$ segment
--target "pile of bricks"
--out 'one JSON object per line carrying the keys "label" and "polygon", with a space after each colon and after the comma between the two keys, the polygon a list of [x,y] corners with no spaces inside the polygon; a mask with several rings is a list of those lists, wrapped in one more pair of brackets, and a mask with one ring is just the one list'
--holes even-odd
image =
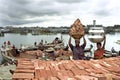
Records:
{"label": "pile of bricks", "polygon": [[34,78],[34,72],[35,74],[34,70],[35,72],[34,68],[35,70],[33,62],[30,61],[32,60],[26,59],[18,59],[17,62],[18,60],[18,65],[16,66],[16,70],[14,72],[13,77],[12,75],[13,80],[20,80],[18,79],[22,80],[26,79],[29,80]]}
{"label": "pile of bricks", "polygon": [[[26,78],[24,77],[24,79],[28,79],[29,80],[29,79],[33,79],[33,80],[120,80],[120,57],[113,57],[113,58],[101,59],[101,60],[89,60],[88,62],[87,60],[62,60],[62,61],[41,61],[36,59],[36,60],[26,61],[26,60],[24,60],[22,61],[21,59],[20,62],[18,62],[19,63],[14,74],[13,74],[13,79],[23,79],[23,76],[22,75],[26,76]],[[28,67],[28,68],[26,69],[26,71],[24,71],[23,72],[21,71],[21,77],[18,78],[16,77],[18,75],[18,72],[19,72],[20,75],[20,72],[19,71],[22,68],[23,70],[25,70],[25,69],[23,69],[24,67]],[[27,76],[26,75],[29,75],[31,77],[27,78]],[[31,71],[27,71],[28,69],[29,68],[29,70],[31,70]],[[33,63],[34,63],[34,66],[33,66]],[[32,70],[34,70],[33,73]],[[29,64],[29,67],[28,67]],[[18,72],[17,72],[18,71]]]}

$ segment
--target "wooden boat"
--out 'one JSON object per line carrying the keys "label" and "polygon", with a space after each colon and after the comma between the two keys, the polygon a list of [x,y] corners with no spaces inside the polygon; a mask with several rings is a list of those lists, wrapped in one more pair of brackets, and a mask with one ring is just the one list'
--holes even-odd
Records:
{"label": "wooden boat", "polygon": [[120,40],[117,40],[116,43],[120,45]]}
{"label": "wooden boat", "polygon": [[2,60],[3,58],[2,63],[3,63],[7,61],[13,61],[14,59],[14,57],[11,57],[7,55],[9,53],[7,52],[11,50],[11,48],[7,48],[5,49],[1,49],[0,54],[1,52]]}
{"label": "wooden boat", "polygon": [[[32,50],[24,51],[20,51],[20,54],[18,55],[14,55],[13,53],[15,53],[11,50],[7,49],[3,51],[1,51],[2,56],[4,61],[9,61],[7,62],[12,61],[13,61],[20,58],[34,59],[38,59],[38,58],[42,60],[50,60],[59,59],[57,58],[63,56],[64,59],[70,59],[71,55],[72,57],[72,52],[69,50],[64,50],[61,48],[57,50],[55,50],[55,49],[51,47],[52,48],[47,48],[47,49],[43,51],[39,50]],[[104,56],[105,58],[110,57],[119,56],[119,54],[118,53],[114,53],[110,51],[107,51],[106,49]],[[91,53],[90,49],[86,49],[85,52],[84,50],[86,58],[89,58],[90,59],[94,57],[91,57],[92,51]],[[8,54],[11,53],[13,54],[12,55]]]}
{"label": "wooden boat", "polygon": [[51,47],[55,49],[61,49],[62,48],[63,49],[67,46],[64,46],[63,40],[62,42],[61,42],[57,44],[50,43],[39,45],[33,46],[35,45],[22,45],[20,49],[25,50],[23,51],[33,50],[37,50],[38,49],[44,51],[42,50],[47,49]]}
{"label": "wooden boat", "polygon": [[2,52],[1,53],[3,59],[2,62],[3,63],[7,61],[14,61],[16,59],[13,57],[11,57],[5,54],[7,53],[5,52],[6,53]]}
{"label": "wooden boat", "polygon": [[4,33],[0,31],[0,37],[4,37]]}
{"label": "wooden boat", "polygon": [[36,30],[34,30],[30,33],[33,35],[40,35],[40,32]]}
{"label": "wooden boat", "polygon": [[20,52],[20,54],[14,55],[14,52],[11,50],[7,51],[9,50],[4,50],[6,51],[1,51],[1,53],[3,60],[2,62],[5,63],[3,62],[8,62],[16,60],[20,58],[34,59],[36,59],[36,54],[41,55],[39,56],[43,56],[38,53],[40,52],[42,54],[40,51],[42,50],[27,51]]}
{"label": "wooden boat", "polygon": [[21,35],[27,35],[28,33],[28,31],[26,29],[25,31],[21,31],[20,34]]}
{"label": "wooden boat", "polygon": [[25,51],[32,50],[37,50],[38,48],[38,47],[31,45],[32,46],[28,45],[22,45],[20,49]]}

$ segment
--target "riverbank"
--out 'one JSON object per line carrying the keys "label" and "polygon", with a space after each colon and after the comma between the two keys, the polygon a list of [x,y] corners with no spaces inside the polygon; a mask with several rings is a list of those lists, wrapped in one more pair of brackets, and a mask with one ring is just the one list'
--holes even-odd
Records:
{"label": "riverbank", "polygon": [[0,80],[12,80],[12,75],[9,71],[11,68],[11,70],[15,70],[16,66],[14,65],[6,65],[8,66],[1,65],[0,68]]}

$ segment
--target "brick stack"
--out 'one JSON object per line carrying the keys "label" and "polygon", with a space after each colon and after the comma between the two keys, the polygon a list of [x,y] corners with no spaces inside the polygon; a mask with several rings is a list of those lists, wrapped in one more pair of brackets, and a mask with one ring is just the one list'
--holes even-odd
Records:
{"label": "brick stack", "polygon": [[[120,80],[120,57],[113,57],[115,58],[110,58],[98,60],[88,60],[90,61],[82,60],[70,60],[54,61],[48,61],[32,60],[32,61],[34,64],[34,69],[35,73],[33,78],[31,79],[40,80]],[[13,77],[14,79],[14,74]],[[16,69],[17,71],[17,68]]]}
{"label": "brick stack", "polygon": [[16,66],[16,70],[15,70],[12,78],[14,79],[12,80],[22,80],[27,79],[27,80],[35,78],[34,77],[34,70],[35,72],[34,68],[34,64],[30,61],[32,60],[26,59],[18,59],[17,62],[18,60],[18,65]]}

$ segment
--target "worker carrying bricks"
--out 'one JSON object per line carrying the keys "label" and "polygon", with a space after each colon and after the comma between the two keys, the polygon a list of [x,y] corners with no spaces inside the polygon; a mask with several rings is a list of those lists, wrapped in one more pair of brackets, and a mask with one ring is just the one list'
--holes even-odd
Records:
{"label": "worker carrying bricks", "polygon": [[[86,46],[86,41],[84,35],[84,30],[83,26],[78,18],[73,24],[73,26],[72,24],[69,32],[70,37],[69,40],[69,45],[73,53],[73,59],[76,60],[81,60],[85,59],[84,50]],[[75,46],[73,46],[73,44],[71,42],[71,38],[74,38],[75,42]],[[83,38],[83,42],[84,42],[81,46],[80,43],[80,39]]]}

